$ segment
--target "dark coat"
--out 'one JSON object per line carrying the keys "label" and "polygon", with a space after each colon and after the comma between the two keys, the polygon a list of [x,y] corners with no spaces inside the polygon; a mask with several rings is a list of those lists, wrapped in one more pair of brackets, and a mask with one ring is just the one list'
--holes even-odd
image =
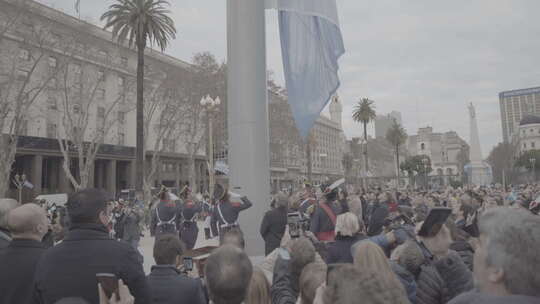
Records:
{"label": "dark coat", "polygon": [[276,208],[266,212],[263,218],[260,228],[260,233],[265,242],[265,255],[269,254],[273,251],[280,246],[281,240],[285,232],[287,223],[287,208]]}
{"label": "dark coat", "polygon": [[434,263],[440,275],[445,283],[445,287],[444,301],[446,302],[460,294],[469,291],[473,289],[474,285],[472,272],[467,267],[461,259],[458,253],[452,250],[450,250],[447,256],[438,260]]}
{"label": "dark coat", "polygon": [[391,267],[393,271],[396,275],[398,279],[399,279],[405,290],[408,298],[411,304],[416,304],[416,298],[417,286],[414,275],[407,270],[405,268],[394,262],[391,262]]}
{"label": "dark coat", "polygon": [[8,247],[9,244],[11,240],[11,236],[8,230],[6,230],[2,228],[0,228],[0,252]]}
{"label": "dark coat", "polygon": [[449,304],[536,304],[540,303],[540,298],[536,297],[527,296],[519,295],[499,296],[495,296],[477,292],[468,292],[458,296],[449,302]]}
{"label": "dark coat", "polygon": [[271,287],[271,304],[295,304],[297,300],[298,296],[298,291],[293,290],[291,274],[289,269],[290,259],[289,253],[283,250],[278,257],[275,263],[273,273],[273,279]]}
{"label": "dark coat", "polygon": [[361,235],[352,237],[339,235],[335,237],[335,241],[327,245],[327,251],[326,262],[327,264],[342,263],[353,263],[353,258],[351,250],[352,245],[358,241],[365,239],[366,237],[365,235]]}
{"label": "dark coat", "polygon": [[[237,202],[223,201],[218,202],[214,208],[211,218],[211,227],[213,235],[219,235],[221,230],[221,225],[232,224],[230,225],[237,224],[238,217],[240,212],[251,207],[253,203],[245,196],[241,198],[242,202],[240,203]],[[223,216],[223,219],[220,214],[220,209]]]}
{"label": "dark coat", "polygon": [[197,239],[199,230],[195,218],[198,213],[202,211],[202,207],[200,204],[190,203],[185,203],[182,209],[182,216],[183,222],[181,227],[181,231],[180,233],[182,241],[186,244],[187,249],[194,249]]}
{"label": "dark coat", "polygon": [[378,203],[373,206],[373,211],[372,211],[368,227],[368,231],[367,232],[368,236],[370,236],[379,235],[383,230],[384,221],[388,215],[389,213],[388,206],[384,203]]}
{"label": "dark coat", "polygon": [[417,292],[417,304],[433,304],[446,303],[454,297],[473,288],[473,279],[472,274],[465,265],[457,253],[451,250],[446,257],[437,260],[426,258],[425,264],[421,266],[421,271],[418,277],[417,282],[418,287]]}
{"label": "dark coat", "polygon": [[0,253],[0,303],[20,303],[22,304],[31,303],[33,287],[33,280],[37,264],[40,258],[47,248],[43,243],[33,240],[14,239],[5,250]]}
{"label": "dark coat", "polygon": [[459,254],[462,260],[472,272],[473,268],[474,250],[470,244],[466,241],[462,240],[461,241],[457,241],[453,242],[450,246],[450,250],[451,249],[455,251]]}
{"label": "dark coat", "polygon": [[37,267],[35,279],[34,299],[36,303],[52,304],[63,298],[70,297],[80,297],[91,303],[99,303],[96,275],[98,273],[113,273],[127,285],[137,304],[150,303],[148,287],[142,265],[139,261],[139,254],[128,244],[111,239],[105,227],[98,224],[74,224],[64,241],[56,246],[46,251]]}
{"label": "dark coat", "polygon": [[130,210],[125,213],[123,220],[123,227],[122,240],[127,242],[140,240],[141,229],[140,228],[140,222],[142,218],[140,214],[135,210]]}
{"label": "dark coat", "polygon": [[179,228],[179,224],[181,220],[181,207],[175,202],[170,201],[168,202],[164,201],[160,201],[152,211],[152,216],[151,220],[150,231],[152,236],[157,236],[170,233],[174,234],[178,233]]}
{"label": "dark coat", "polygon": [[[321,232],[327,232],[334,231],[335,225],[330,218],[324,209],[319,205],[324,203],[323,202],[319,202],[311,218],[311,224],[310,231],[316,235]],[[331,203],[326,203],[330,208],[333,212],[336,217],[340,214],[341,208],[338,203],[335,202]]]}
{"label": "dark coat", "polygon": [[154,265],[147,279],[150,291],[152,304],[207,304],[202,285],[200,280],[194,279],[182,274],[172,265]]}

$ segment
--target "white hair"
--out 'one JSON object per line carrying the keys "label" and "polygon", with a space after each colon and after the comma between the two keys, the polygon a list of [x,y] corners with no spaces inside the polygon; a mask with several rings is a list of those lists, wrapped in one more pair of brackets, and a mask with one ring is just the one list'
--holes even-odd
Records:
{"label": "white hair", "polygon": [[515,294],[533,296],[540,296],[540,275],[540,254],[540,218],[525,210],[502,207],[497,207],[488,210],[479,218],[479,225],[480,233],[486,237],[487,241],[487,257],[486,262],[488,265],[502,268],[504,272],[504,285],[511,294]]}
{"label": "white hair", "polygon": [[358,217],[354,214],[350,212],[348,212],[338,216],[336,222],[335,231],[336,235],[339,234],[342,236],[354,236],[360,229],[358,219]]}

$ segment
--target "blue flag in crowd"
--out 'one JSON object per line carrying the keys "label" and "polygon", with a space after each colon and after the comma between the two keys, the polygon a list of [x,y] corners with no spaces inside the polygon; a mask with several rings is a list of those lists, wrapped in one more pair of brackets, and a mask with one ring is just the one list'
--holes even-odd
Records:
{"label": "blue flag in crowd", "polygon": [[285,77],[289,103],[301,136],[306,138],[319,115],[339,87],[340,83],[338,75],[338,59],[345,51],[338,18],[336,0],[267,0],[267,8],[276,8],[279,12],[279,22],[282,53]]}

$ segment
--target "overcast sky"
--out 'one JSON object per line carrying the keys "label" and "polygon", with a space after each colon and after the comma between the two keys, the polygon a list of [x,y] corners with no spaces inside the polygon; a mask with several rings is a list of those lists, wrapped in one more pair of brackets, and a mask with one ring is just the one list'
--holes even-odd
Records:
{"label": "overcast sky", "polygon": [[[540,86],[540,71],[538,67],[540,50],[540,0],[455,0],[451,1],[411,0],[337,0],[346,51],[340,62],[341,87],[339,93],[344,104],[344,128],[348,137],[361,135],[361,127],[352,121],[350,112],[360,97],[368,97],[376,102],[378,113],[387,113],[393,110],[401,111],[408,134],[416,134],[418,127],[432,126],[436,132],[457,131],[462,138],[469,140],[467,104],[472,101],[476,106],[483,156],[486,157],[493,146],[502,140],[498,93],[504,90]],[[178,34],[167,53],[189,62],[194,52],[211,51],[220,61],[226,58],[226,0],[170,0]],[[278,83],[283,83],[279,38],[276,14],[270,11],[267,15],[267,39],[268,69],[274,70]],[[97,23],[101,15],[114,0],[81,0],[81,17]],[[73,15],[75,0],[39,0]]]}

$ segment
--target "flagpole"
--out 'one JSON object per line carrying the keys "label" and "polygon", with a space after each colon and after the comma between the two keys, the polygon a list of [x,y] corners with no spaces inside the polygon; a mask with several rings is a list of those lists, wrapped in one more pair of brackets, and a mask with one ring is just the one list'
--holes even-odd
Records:
{"label": "flagpole", "polygon": [[228,67],[228,127],[229,149],[228,159],[230,168],[229,181],[229,189],[247,196],[253,203],[252,207],[240,215],[240,225],[245,234],[248,255],[253,256],[264,255],[264,244],[258,232],[263,215],[269,206],[270,182],[268,116],[266,71],[265,18],[265,9],[264,0],[227,0]]}

